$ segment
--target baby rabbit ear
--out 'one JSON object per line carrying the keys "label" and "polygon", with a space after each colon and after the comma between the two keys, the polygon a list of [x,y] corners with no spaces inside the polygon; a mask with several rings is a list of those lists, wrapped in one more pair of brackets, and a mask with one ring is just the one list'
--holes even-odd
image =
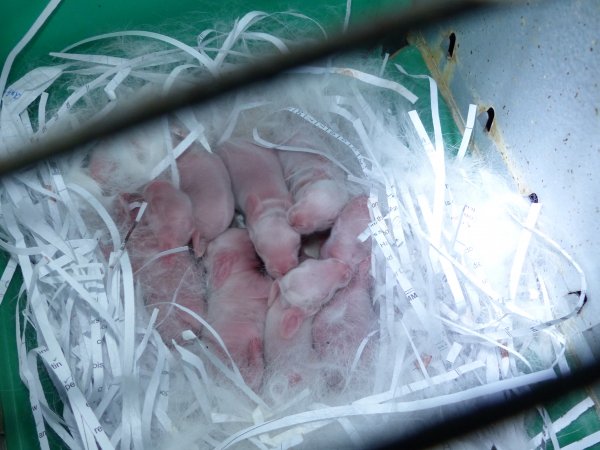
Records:
{"label": "baby rabbit ear", "polygon": [[194,253],[197,258],[201,258],[205,254],[208,244],[207,240],[205,238],[201,238],[200,234],[196,229],[192,234],[192,246],[194,250]]}
{"label": "baby rabbit ear", "polygon": [[252,219],[259,215],[263,209],[262,203],[259,198],[255,194],[249,195],[245,206],[246,210],[245,211],[247,219]]}
{"label": "baby rabbit ear", "polygon": [[282,318],[280,332],[280,336],[284,339],[290,339],[297,333],[306,317],[304,313],[300,308],[294,307],[290,307],[285,310]]}
{"label": "baby rabbit ear", "polygon": [[225,253],[219,255],[215,257],[213,262],[212,269],[209,273],[210,273],[210,284],[212,289],[217,289],[221,288],[231,273],[232,267],[234,263],[237,258],[237,255],[233,253]]}
{"label": "baby rabbit ear", "polygon": [[281,293],[279,282],[280,281],[276,280],[272,283],[268,298],[268,304],[267,302],[268,307],[272,307],[270,306],[280,297]]}

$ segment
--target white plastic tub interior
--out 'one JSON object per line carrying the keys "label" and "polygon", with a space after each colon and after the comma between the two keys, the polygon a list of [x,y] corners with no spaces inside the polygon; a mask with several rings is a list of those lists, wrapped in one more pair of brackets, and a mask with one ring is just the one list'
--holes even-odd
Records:
{"label": "white plastic tub interior", "polygon": [[[582,364],[600,357],[600,273],[600,3],[596,0],[547,0],[523,2],[515,6],[512,1],[508,7],[494,7],[429,29],[418,36],[429,63],[455,113],[465,117],[469,102],[478,105],[479,114],[474,136],[477,149],[496,165],[506,167],[511,175],[518,180],[520,190],[525,195],[535,192],[543,205],[542,212],[554,227],[552,234],[583,268],[588,279],[588,301],[578,319],[578,327],[587,331],[571,335],[570,353]],[[495,112],[494,122],[489,133],[485,129],[490,106]],[[449,58],[450,36],[453,32],[455,39],[453,56]]]}

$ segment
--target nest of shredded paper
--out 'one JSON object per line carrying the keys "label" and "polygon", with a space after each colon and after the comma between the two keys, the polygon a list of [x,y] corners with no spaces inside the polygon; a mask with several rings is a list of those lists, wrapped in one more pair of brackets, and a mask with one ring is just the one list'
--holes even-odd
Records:
{"label": "nest of shredded paper", "polygon": [[[186,444],[213,448],[287,448],[301,444],[365,444],[376,428],[374,422],[400,429],[445,407],[554,377],[556,366],[565,371],[565,338],[556,326],[574,316],[584,304],[585,280],[579,267],[550,237],[551,227],[541,231],[540,203],[532,203],[476,157],[465,156],[476,112],[470,109],[460,149],[446,148],[439,119],[435,81],[423,75],[415,81],[402,69],[376,57],[341,58],[291,71],[269,87],[254,88],[203,107],[174,113],[185,132],[181,144],[173,145],[167,119],[93,145],[61,160],[50,161],[3,179],[1,245],[17,259],[24,274],[27,297],[23,316],[17,316],[22,332],[19,343],[21,376],[30,389],[41,445],[47,445],[46,428],[51,428],[69,448],[182,448]],[[123,241],[127,230],[121,229],[107,210],[117,193],[134,191],[161,174],[176,178],[175,159],[195,140],[208,150],[233,136],[254,140],[260,145],[291,151],[283,146],[291,132],[315,135],[310,151],[325,156],[343,170],[355,192],[367,192],[372,221],[361,238],[372,237],[373,306],[379,317],[377,330],[366,337],[356,355],[371,340],[379,344],[371,364],[345,368],[355,380],[339,392],[323,391],[320,380],[279,404],[246,386],[236,367],[222,363],[197,343],[166,345],[156,331],[156,312],[145,310]],[[269,51],[285,52],[295,44],[275,33],[273,23],[286,18],[253,12],[238,20],[227,34],[207,29],[190,46],[159,34],[127,32],[99,37],[93,42],[136,39],[110,55],[81,52],[81,42],[53,55],[62,63],[33,70],[11,86],[4,100],[0,125],[5,149],[56,130],[67,131],[88,119],[108,114],[115,105],[141,95],[166,95],[176,85],[231,70]],[[432,129],[427,132],[412,104],[417,98],[397,80],[430,83]],[[89,172],[90,152],[101,149],[121,163],[101,187]],[[62,412],[50,409],[38,372],[47,370],[63,403]],[[521,426],[501,439],[527,439]],[[309,19],[293,14],[293,20],[318,28]],[[216,381],[209,375],[216,370],[225,376]],[[34,329],[36,341],[24,338]]]}

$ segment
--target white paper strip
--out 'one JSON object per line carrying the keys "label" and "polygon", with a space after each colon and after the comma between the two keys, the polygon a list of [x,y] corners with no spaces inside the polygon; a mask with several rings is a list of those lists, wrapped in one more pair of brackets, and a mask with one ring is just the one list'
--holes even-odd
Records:
{"label": "white paper strip", "polygon": [[[587,396],[585,399],[573,407],[562,416],[553,422],[554,432],[557,434],[576,420],[589,409],[594,407],[594,403],[592,399]],[[535,437],[530,440],[530,445],[535,448],[539,447],[542,443],[543,433],[538,433]],[[585,446],[583,447],[572,447],[575,448],[588,448]]]}
{"label": "white paper strip", "polygon": [[25,47],[37,33],[43,25],[49,18],[60,3],[60,0],[50,0],[44,9],[24,36],[20,40],[14,48],[10,51],[5,60],[0,75],[0,106],[2,106],[2,101],[6,92],[4,92],[7,80],[14,61],[17,56]]}
{"label": "white paper strip", "polygon": [[0,278],[0,305],[1,305],[10,283],[15,272],[17,267],[17,260],[11,257],[8,261]]}
{"label": "white paper strip", "polygon": [[471,137],[473,129],[476,116],[477,109],[476,105],[470,104],[469,106],[467,118],[465,125],[465,129],[458,152],[456,158],[458,161],[462,161],[464,159]]}

